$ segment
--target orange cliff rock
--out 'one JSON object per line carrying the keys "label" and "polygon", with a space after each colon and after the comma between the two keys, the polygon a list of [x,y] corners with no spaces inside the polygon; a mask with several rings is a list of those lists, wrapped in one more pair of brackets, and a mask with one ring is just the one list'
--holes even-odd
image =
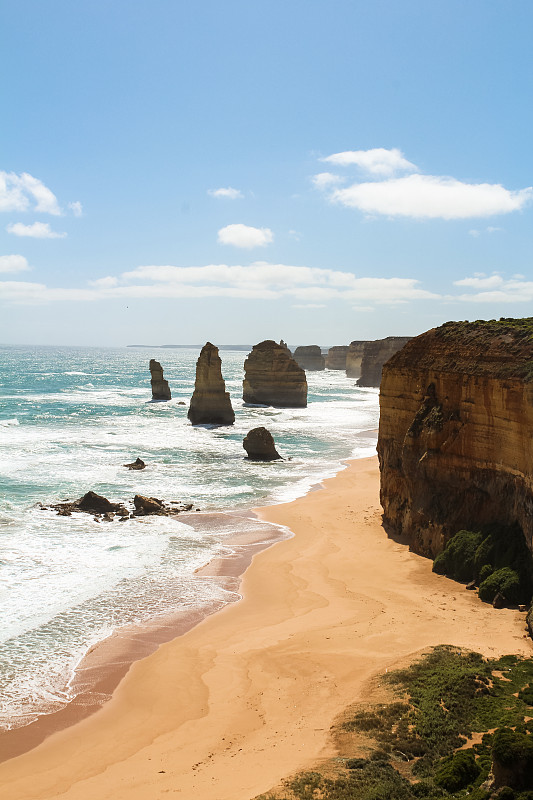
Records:
{"label": "orange cliff rock", "polygon": [[218,348],[208,341],[202,349],[196,365],[196,376],[194,392],[191,399],[188,416],[193,425],[202,424],[229,425],[234,424],[235,416],[232,406],[229,393],[225,391],[225,382],[222,376],[221,363]]}
{"label": "orange cliff rock", "polygon": [[307,407],[307,384],[305,371],[297,364],[287,347],[282,343],[278,344],[272,340],[266,340],[253,347],[244,364],[245,375],[243,383],[243,399],[245,403],[270,405],[280,407]]}
{"label": "orange cliff rock", "polygon": [[385,364],[381,381],[378,450],[381,474],[381,498],[385,521],[394,531],[407,535],[414,551],[433,556],[440,552],[448,539],[460,529],[477,529],[488,523],[521,526],[528,548],[533,551],[533,318],[522,320],[451,322],[412,339]]}
{"label": "orange cliff rock", "polygon": [[360,376],[357,382],[357,386],[370,387],[380,387],[383,365],[399,350],[409,341],[410,337],[403,337],[391,336],[383,339],[373,341],[369,341],[364,344],[363,352],[360,364]]}

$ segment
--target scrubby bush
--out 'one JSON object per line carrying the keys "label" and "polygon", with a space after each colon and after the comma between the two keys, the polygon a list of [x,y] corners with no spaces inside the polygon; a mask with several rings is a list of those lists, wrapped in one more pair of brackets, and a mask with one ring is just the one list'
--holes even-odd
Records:
{"label": "scrubby bush", "polygon": [[533,685],[529,684],[519,691],[519,698],[528,705],[533,706]]}
{"label": "scrubby bush", "polygon": [[509,728],[499,728],[494,735],[492,753],[493,761],[508,769],[518,769],[522,764],[530,771],[531,781],[533,784],[533,738],[531,735],[518,732]]}
{"label": "scrubby bush", "polygon": [[493,566],[487,563],[482,566],[482,567],[479,573],[478,581],[481,583],[487,579],[494,571]]}
{"label": "scrubby bush", "polygon": [[452,537],[445,548],[436,558],[433,565],[433,571],[439,574],[444,574],[459,581],[463,581],[467,582],[471,580],[474,573],[474,561],[476,553],[483,539],[482,533],[477,532],[461,530]]}
{"label": "scrubby bush", "polygon": [[520,596],[520,580],[518,575],[514,570],[509,567],[504,567],[495,571],[480,584],[479,591],[479,598],[485,602],[492,602],[497,593],[501,593],[508,603],[517,603]]}
{"label": "scrubby bush", "polygon": [[450,792],[455,792],[467,787],[467,786],[475,781],[479,774],[480,770],[472,750],[460,750],[451,756],[445,759],[439,767],[435,775],[435,783]]}

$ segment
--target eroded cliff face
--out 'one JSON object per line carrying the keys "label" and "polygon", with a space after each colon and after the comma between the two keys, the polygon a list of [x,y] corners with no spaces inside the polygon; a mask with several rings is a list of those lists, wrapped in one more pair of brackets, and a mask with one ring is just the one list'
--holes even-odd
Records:
{"label": "eroded cliff face", "polygon": [[361,365],[361,374],[357,384],[358,386],[371,387],[380,387],[383,365],[410,340],[410,337],[386,337],[386,338],[365,343]]}
{"label": "eroded cliff face", "polygon": [[286,347],[271,340],[266,340],[254,346],[244,363],[245,377],[243,383],[243,399],[245,403],[270,405],[281,407],[307,407],[307,384],[305,372],[296,362]]}
{"label": "eroded cliff face", "polygon": [[225,384],[221,370],[221,361],[218,348],[208,341],[202,349],[197,361],[195,387],[188,413],[188,417],[193,424],[206,424],[229,425],[233,424],[235,420],[235,415],[232,407],[229,393],[225,389]]}
{"label": "eroded cliff face", "polygon": [[529,548],[533,551],[533,319],[464,323],[448,323],[411,340],[384,365],[380,393],[380,418],[378,448],[381,476],[381,497],[385,521],[394,531],[407,535],[414,550],[434,557],[454,533],[463,528],[476,530],[485,524],[520,525]]}
{"label": "eroded cliff face", "polygon": [[334,346],[329,349],[326,358],[325,363],[326,369],[339,370],[346,370],[346,359],[348,350],[348,346]]}
{"label": "eroded cliff face", "polygon": [[295,349],[293,356],[295,360],[301,368],[310,371],[320,371],[325,369],[325,359],[321,352],[320,346],[316,345],[310,345],[308,346],[300,346]]}
{"label": "eroded cliff face", "polygon": [[352,378],[359,378],[361,374],[361,366],[365,345],[369,343],[364,340],[358,340],[350,343],[346,356],[346,376]]}

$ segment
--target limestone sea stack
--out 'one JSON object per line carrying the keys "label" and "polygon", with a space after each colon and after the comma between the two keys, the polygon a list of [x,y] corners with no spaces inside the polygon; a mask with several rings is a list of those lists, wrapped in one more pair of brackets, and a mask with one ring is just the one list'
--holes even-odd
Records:
{"label": "limestone sea stack", "polygon": [[167,381],[163,377],[163,370],[161,364],[154,359],[151,359],[149,363],[149,367],[151,375],[152,399],[155,401],[167,401],[171,399],[171,392]]}
{"label": "limestone sea stack", "polygon": [[346,376],[352,378],[359,378],[361,375],[361,366],[365,345],[369,342],[362,340],[357,340],[350,343],[346,356]]}
{"label": "limestone sea stack", "polygon": [[244,364],[245,376],[243,383],[243,399],[245,403],[270,405],[281,407],[307,407],[307,384],[305,372],[296,362],[286,347],[271,340],[266,340],[253,347]]}
{"label": "limestone sea stack", "polygon": [[410,340],[411,337],[397,337],[391,336],[383,339],[367,342],[365,345],[361,365],[361,375],[357,382],[357,386],[372,387],[379,387],[381,379],[383,365]]}
{"label": "limestone sea stack", "polygon": [[229,393],[225,389],[225,384],[221,370],[221,361],[218,348],[208,341],[202,349],[197,361],[195,387],[188,411],[188,417],[193,425],[202,424],[229,425],[233,424],[235,420],[235,415],[232,407]]}
{"label": "limestone sea stack", "polygon": [[320,371],[325,369],[325,360],[321,352],[321,348],[317,345],[310,345],[306,346],[300,346],[295,349],[293,356],[299,366],[307,371]]}
{"label": "limestone sea stack", "polygon": [[326,358],[325,363],[326,369],[337,370],[346,370],[346,359],[348,350],[348,346],[334,346],[329,349]]}
{"label": "limestone sea stack", "polygon": [[533,551],[533,318],[523,320],[509,319],[471,322],[449,322],[411,340],[384,365],[381,384],[378,450],[381,474],[381,499],[385,521],[393,530],[406,536],[414,550],[425,555],[436,556],[452,536],[462,529],[478,531],[490,523],[507,528],[519,526],[529,549]]}
{"label": "limestone sea stack", "polygon": [[281,457],[276,450],[274,440],[270,432],[265,427],[259,427],[250,430],[243,441],[243,446],[247,453],[248,458],[252,460],[266,461],[279,460]]}

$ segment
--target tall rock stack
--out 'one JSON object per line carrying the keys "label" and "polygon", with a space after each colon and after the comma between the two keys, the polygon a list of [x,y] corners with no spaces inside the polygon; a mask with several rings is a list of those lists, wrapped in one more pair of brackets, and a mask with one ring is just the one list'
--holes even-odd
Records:
{"label": "tall rock stack", "polygon": [[254,346],[244,363],[245,375],[243,383],[243,399],[245,403],[270,405],[281,407],[307,407],[307,384],[305,372],[296,362],[286,347],[271,340],[266,340]]}
{"label": "tall rock stack", "polygon": [[167,401],[171,399],[171,392],[167,381],[163,377],[163,370],[161,364],[157,361],[151,358],[149,365],[151,376],[152,399],[155,401]]}
{"label": "tall rock stack", "polygon": [[188,416],[193,425],[204,424],[230,425],[234,423],[235,417],[229,394],[225,389],[225,384],[221,370],[221,361],[218,348],[208,341],[202,349],[196,365],[196,376],[194,393],[191,399]]}
{"label": "tall rock stack", "polygon": [[308,371],[320,371],[325,369],[325,360],[318,345],[312,345],[308,346],[300,346],[295,349],[293,356],[300,367]]}
{"label": "tall rock stack", "polygon": [[326,357],[325,365],[327,369],[336,370],[346,370],[346,359],[348,350],[348,346],[335,346],[330,348]]}
{"label": "tall rock stack", "polygon": [[380,385],[383,365],[397,352],[402,349],[412,337],[387,337],[387,338],[366,343],[361,365],[361,376],[357,382],[357,386],[372,387],[379,387]]}
{"label": "tall rock stack", "polygon": [[346,376],[352,378],[359,378],[361,375],[361,365],[365,346],[369,342],[361,340],[357,340],[350,343],[346,357]]}

